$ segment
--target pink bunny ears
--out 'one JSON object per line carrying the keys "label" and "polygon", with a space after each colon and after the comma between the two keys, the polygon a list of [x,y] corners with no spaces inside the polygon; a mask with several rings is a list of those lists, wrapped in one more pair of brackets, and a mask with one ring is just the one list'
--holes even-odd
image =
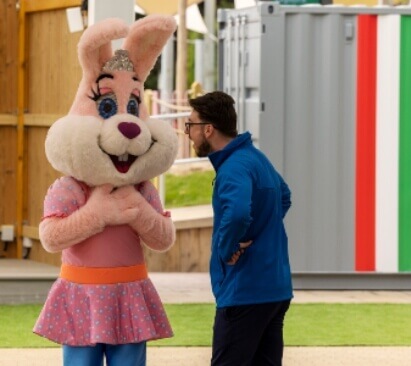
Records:
{"label": "pink bunny ears", "polygon": [[[176,23],[173,17],[160,15],[149,15],[132,24],[129,28],[121,19],[113,18],[104,20],[88,28],[83,34],[78,45],[78,50],[79,60],[83,70],[83,77],[89,80],[95,80],[101,72],[104,66],[113,58],[118,57],[123,57],[124,64],[131,63],[138,78],[142,82],[144,82],[155,63],[169,37],[173,34],[176,29]],[[122,49],[128,51],[128,53],[118,53],[113,57],[111,41],[121,38],[125,38],[123,44]]]}

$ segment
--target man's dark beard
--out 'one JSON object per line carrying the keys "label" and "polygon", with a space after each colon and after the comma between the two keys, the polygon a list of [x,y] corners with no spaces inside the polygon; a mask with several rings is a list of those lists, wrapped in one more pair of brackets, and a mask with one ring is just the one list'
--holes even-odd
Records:
{"label": "man's dark beard", "polygon": [[212,152],[211,147],[207,140],[204,139],[204,140],[196,150],[196,155],[199,157],[206,157]]}

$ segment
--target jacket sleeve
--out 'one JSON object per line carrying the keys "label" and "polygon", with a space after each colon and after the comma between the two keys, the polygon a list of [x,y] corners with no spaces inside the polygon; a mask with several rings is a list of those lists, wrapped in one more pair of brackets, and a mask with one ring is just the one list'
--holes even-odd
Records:
{"label": "jacket sleeve", "polygon": [[291,192],[288,186],[285,182],[284,180],[280,175],[280,179],[281,185],[280,184],[281,190],[282,210],[282,217],[283,219],[286,215],[288,211],[291,206]]}
{"label": "jacket sleeve", "polygon": [[221,173],[217,178],[216,186],[218,191],[216,192],[222,211],[222,215],[218,231],[216,237],[220,258],[225,262],[229,261],[234,253],[239,249],[239,243],[247,231],[252,221],[251,212],[252,179],[250,174],[246,172],[242,166],[237,168],[231,167],[230,172]]}

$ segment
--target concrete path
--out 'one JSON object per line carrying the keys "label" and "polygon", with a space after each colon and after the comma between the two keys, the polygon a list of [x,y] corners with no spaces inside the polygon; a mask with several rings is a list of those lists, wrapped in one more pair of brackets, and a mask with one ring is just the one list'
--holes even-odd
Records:
{"label": "concrete path", "polygon": [[[283,366],[410,366],[411,362],[411,347],[285,347]],[[210,364],[211,349],[207,347],[193,347],[189,348],[181,347],[148,347],[147,366],[206,366]],[[51,349],[0,349],[0,366],[62,366],[61,355],[61,350],[55,348]]]}
{"label": "concrete path", "polygon": [[[151,273],[150,276],[164,303],[215,303],[211,290],[208,273]],[[332,291],[328,290],[324,291],[316,290],[295,290],[293,303],[396,303],[411,304],[411,291],[362,291],[358,290],[346,291]]]}

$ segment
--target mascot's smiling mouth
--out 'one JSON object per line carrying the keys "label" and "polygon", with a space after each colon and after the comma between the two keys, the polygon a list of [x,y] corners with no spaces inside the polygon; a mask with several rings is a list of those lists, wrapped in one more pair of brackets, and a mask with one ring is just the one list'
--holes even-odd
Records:
{"label": "mascot's smiling mouth", "polygon": [[127,173],[131,166],[137,158],[138,157],[127,153],[119,156],[113,155],[108,154],[113,163],[117,170],[121,173]]}
{"label": "mascot's smiling mouth", "polygon": [[[109,156],[114,165],[118,172],[123,173],[127,173],[129,170],[132,164],[136,161],[139,156],[133,155],[127,153],[120,155],[113,155],[108,153],[100,146],[99,146],[102,151],[107,155]],[[145,154],[148,152],[157,141],[157,140],[152,139],[151,143],[148,149],[143,153]]]}

